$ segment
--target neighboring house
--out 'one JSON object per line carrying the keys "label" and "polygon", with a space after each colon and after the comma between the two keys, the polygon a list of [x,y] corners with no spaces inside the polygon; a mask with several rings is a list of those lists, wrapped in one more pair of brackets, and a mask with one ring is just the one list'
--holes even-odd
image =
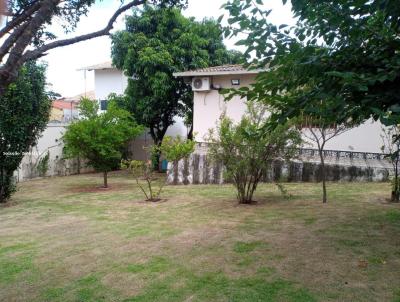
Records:
{"label": "neighboring house", "polygon": [[103,111],[107,109],[107,100],[110,94],[114,93],[118,95],[124,94],[128,84],[128,78],[119,70],[112,66],[111,61],[107,62],[82,68],[79,70],[88,71],[94,71],[94,85],[95,89],[94,94],[94,99],[99,101],[100,110]]}
{"label": "neighboring house", "polygon": [[78,119],[79,115],[79,113],[77,109],[78,102],[72,101],[65,101],[64,99],[60,99],[52,102],[52,105],[50,115],[50,121],[53,122],[68,122],[74,119]]}
{"label": "neighboring house", "polygon": [[53,101],[50,114],[50,122],[61,122],[66,123],[79,118],[79,113],[78,106],[81,99],[85,97],[91,99],[95,99],[94,90],[89,92],[80,94],[73,97],[61,98]]}
{"label": "neighboring house", "polygon": [[[184,77],[193,82],[194,98],[194,131],[197,135],[196,140],[199,142],[205,142],[205,137],[210,129],[215,127],[222,113],[226,112],[227,116],[231,118],[235,121],[239,121],[246,110],[246,100],[236,96],[230,101],[225,101],[223,96],[219,93],[219,89],[225,88],[227,89],[245,87],[254,82],[257,75],[262,70],[247,70],[239,65],[229,65],[206,68],[193,71],[182,72],[173,74],[177,77]],[[382,134],[382,125],[378,122],[367,121],[367,122],[338,136],[327,143],[326,148],[328,150],[349,151],[375,153],[381,153],[382,140],[380,135]],[[198,81],[199,88],[194,87]]]}
{"label": "neighboring house", "polygon": [[[248,70],[239,65],[226,65],[176,73],[173,76],[184,78],[191,83],[194,93],[194,132],[197,133],[196,140],[199,144],[195,155],[195,160],[188,165],[193,165],[182,170],[191,172],[183,176],[181,171],[178,175],[171,175],[173,182],[185,182],[199,183],[222,182],[222,170],[215,171],[215,167],[208,167],[207,158],[200,157],[200,161],[196,156],[207,154],[206,137],[209,129],[216,127],[221,114],[225,112],[227,116],[238,122],[246,111],[246,100],[237,96],[227,102],[220,93],[220,89],[225,89],[245,87],[255,82],[256,75],[265,70]],[[339,178],[370,179],[378,180],[387,177],[387,170],[389,166],[381,154],[382,138],[381,140],[382,126],[379,122],[368,121],[363,124],[340,135],[328,142],[326,146],[327,162],[340,171],[333,170],[331,179]],[[310,178],[301,165],[296,172],[290,167],[283,168],[291,171],[279,171],[284,174],[298,173],[291,176],[293,180],[304,180]],[[314,150],[305,150],[301,159],[309,163],[317,164],[319,161]],[[344,171],[340,172],[343,166],[364,169],[364,172],[352,170],[348,173]],[[316,149],[316,145],[304,145],[304,147],[310,149]],[[311,178],[318,178],[316,167]],[[373,174],[369,169],[377,169]],[[339,177],[340,173],[344,174]]]}
{"label": "neighboring house", "polygon": [[[119,70],[112,65],[111,61],[82,68],[79,70],[88,71],[94,71],[94,99],[98,101],[99,103],[100,110],[103,111],[107,109],[107,102],[108,96],[112,93],[119,95],[124,94],[128,84],[128,78],[124,75],[123,71]],[[147,131],[130,144],[129,151],[134,159],[144,160],[148,158],[148,153],[144,151],[144,147],[148,147],[152,145],[152,140],[150,135]],[[174,125],[169,127],[166,135],[173,136],[179,135],[183,137],[187,137],[188,129],[184,124],[182,118],[176,117]]]}

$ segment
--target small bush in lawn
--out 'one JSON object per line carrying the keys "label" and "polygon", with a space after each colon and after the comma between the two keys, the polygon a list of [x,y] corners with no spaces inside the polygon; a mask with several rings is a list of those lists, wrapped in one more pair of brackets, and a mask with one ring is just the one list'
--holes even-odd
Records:
{"label": "small bush in lawn", "polygon": [[[161,183],[159,182],[157,188],[155,184],[160,178],[153,168],[152,161],[123,160],[121,164],[121,168],[124,169],[129,170],[135,179],[137,184],[144,194],[147,201],[158,201],[161,194],[162,190],[166,183],[164,177],[161,178]],[[145,181],[145,185],[142,185],[141,180]]]}
{"label": "small bush in lawn", "polygon": [[215,132],[211,129],[207,140],[210,144],[209,153],[214,160],[223,164],[226,170],[226,177],[232,180],[237,190],[237,196],[239,203],[251,203],[253,200],[253,195],[257,188],[258,184],[265,175],[271,162],[275,160],[286,160],[293,158],[301,141],[301,137],[298,130],[288,124],[283,124],[270,131],[267,126],[269,120],[265,106],[249,103],[247,113],[237,125],[223,114]]}
{"label": "small bush in lawn", "polygon": [[[135,178],[136,182],[144,194],[147,201],[156,201],[160,200],[160,196],[163,188],[167,182],[167,178],[164,176],[160,177],[160,174],[154,171],[153,165],[151,160],[148,161],[126,160],[121,162],[121,168],[129,170]],[[191,140],[185,140],[178,136],[174,138],[167,136],[159,147],[154,146],[151,150],[153,154],[156,152],[161,155],[169,161],[176,164],[181,159],[189,157],[194,150],[195,146],[195,142]],[[146,185],[142,185],[141,181],[145,181]]]}

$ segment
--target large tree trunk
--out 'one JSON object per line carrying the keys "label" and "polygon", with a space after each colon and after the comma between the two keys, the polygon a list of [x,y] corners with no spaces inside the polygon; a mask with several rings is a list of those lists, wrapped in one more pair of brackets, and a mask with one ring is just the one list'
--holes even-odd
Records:
{"label": "large tree trunk", "polygon": [[104,184],[103,185],[104,188],[108,188],[108,173],[109,172],[105,171],[103,173]]}

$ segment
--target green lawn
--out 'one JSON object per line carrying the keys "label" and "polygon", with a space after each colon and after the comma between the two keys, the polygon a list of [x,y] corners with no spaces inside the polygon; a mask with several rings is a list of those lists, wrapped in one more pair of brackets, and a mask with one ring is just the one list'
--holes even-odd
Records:
{"label": "green lawn", "polygon": [[112,174],[110,180],[112,189],[107,191],[95,189],[101,182],[101,175],[92,174],[79,176],[38,180],[23,183],[9,205],[0,208],[0,301],[241,301],[400,301],[400,205],[388,204],[389,183],[355,183],[329,184],[329,204],[320,204],[320,186],[316,184],[286,184],[292,199],[284,199],[274,185],[262,185],[256,195],[257,205],[236,205],[234,189],[230,186],[166,186],[163,203],[146,203],[132,179],[123,174]]}

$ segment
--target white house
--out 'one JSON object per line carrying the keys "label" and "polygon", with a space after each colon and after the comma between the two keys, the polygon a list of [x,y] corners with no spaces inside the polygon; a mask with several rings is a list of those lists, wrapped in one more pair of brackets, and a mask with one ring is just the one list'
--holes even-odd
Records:
{"label": "white house", "polygon": [[[94,71],[94,91],[95,99],[99,101],[100,110],[105,110],[107,107],[107,102],[108,96],[112,93],[119,95],[123,95],[128,85],[128,78],[124,75],[123,71],[119,70],[113,66],[111,61],[86,67],[79,70],[88,71]],[[135,159],[139,159],[142,160],[147,159],[148,153],[143,152],[143,148],[152,144],[152,140],[150,135],[147,130],[131,144],[129,149]],[[170,126],[166,134],[170,136],[175,136],[179,135],[183,137],[186,137],[188,133],[188,129],[185,125],[182,118],[176,116],[174,125]]]}
{"label": "white house", "polygon": [[[95,99],[99,101],[101,110],[105,110],[106,106],[106,101],[108,97],[112,92],[118,95],[123,95],[128,85],[128,77],[126,77],[122,71],[113,66],[111,61],[110,61],[99,64],[82,68],[81,70],[86,71],[94,71],[94,82]],[[176,117],[174,125],[168,130],[167,135],[175,136],[177,135],[186,136],[188,129],[184,124],[181,118]]]}
{"label": "white house", "polygon": [[[177,183],[219,183],[223,181],[221,167],[209,162],[207,158],[207,147],[205,143],[205,137],[209,129],[215,127],[222,113],[225,113],[236,122],[240,120],[246,110],[246,100],[237,96],[226,102],[219,90],[223,88],[238,88],[248,86],[255,81],[257,74],[265,70],[248,70],[239,65],[226,65],[176,73],[174,77],[184,77],[187,81],[192,83],[194,94],[194,132],[197,133],[196,139],[199,144],[194,156],[192,156],[191,162],[180,163],[181,168],[176,171],[171,171],[170,182]],[[380,180],[387,179],[390,167],[381,153],[382,139],[381,140],[382,126],[379,122],[368,121],[363,124],[340,135],[329,141],[325,147],[326,163],[332,167],[329,178],[333,180],[347,179],[352,180]],[[303,150],[301,155],[302,161],[285,166],[272,168],[275,172],[279,170],[279,176],[285,174],[291,180],[318,180],[318,166],[319,160],[314,151],[317,147],[311,143],[304,146],[307,150]],[[190,171],[185,176],[181,171]],[[278,178],[277,173],[272,177]],[[311,169],[308,164],[314,165]]]}
{"label": "white house", "polygon": [[[226,102],[218,90],[222,88],[238,88],[248,86],[255,81],[255,78],[261,70],[247,70],[239,65],[229,65],[206,68],[193,71],[182,72],[173,74],[177,77],[184,77],[192,82],[194,93],[194,131],[197,135],[196,140],[200,142],[205,142],[205,136],[210,128],[214,128],[221,114],[226,111],[227,116],[238,122],[246,110],[246,100],[236,96],[230,101]],[[382,132],[382,126],[380,122],[367,121],[367,122],[336,137],[327,143],[326,148],[330,150],[361,152],[376,153],[381,153],[382,140],[380,136]],[[196,84],[200,86],[195,87]]]}

